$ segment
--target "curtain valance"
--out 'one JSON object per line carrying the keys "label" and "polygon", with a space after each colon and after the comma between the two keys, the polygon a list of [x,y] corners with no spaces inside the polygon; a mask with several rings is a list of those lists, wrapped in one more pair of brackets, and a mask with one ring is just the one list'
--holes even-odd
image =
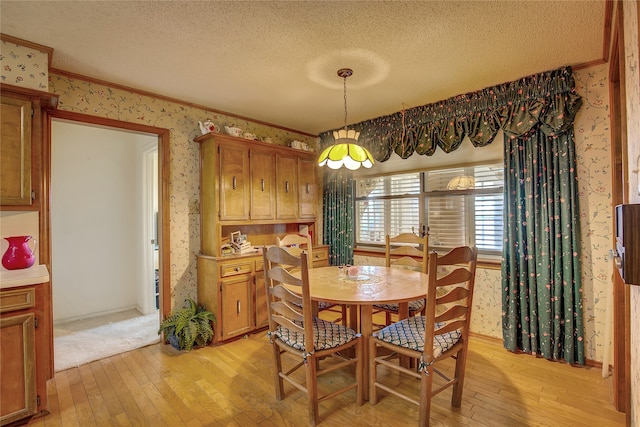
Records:
{"label": "curtain valance", "polygon": [[[433,155],[438,146],[447,153],[457,149],[466,135],[475,146],[484,146],[491,143],[500,129],[513,138],[523,135],[538,127],[547,135],[559,135],[571,127],[581,103],[581,98],[575,91],[575,85],[570,66],[525,77],[515,81],[490,87],[474,92],[456,96],[443,101],[409,109],[389,115],[354,124],[348,127],[361,132],[359,143],[368,148],[376,161],[385,162],[394,151],[402,158],[407,158],[415,153],[422,155]],[[321,146],[325,147],[333,143],[332,130],[321,134]]]}

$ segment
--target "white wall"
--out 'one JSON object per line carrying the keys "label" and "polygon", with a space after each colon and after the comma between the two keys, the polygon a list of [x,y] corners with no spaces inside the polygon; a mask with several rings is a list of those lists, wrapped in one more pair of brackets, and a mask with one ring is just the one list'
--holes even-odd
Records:
{"label": "white wall", "polygon": [[51,224],[53,315],[56,322],[144,306],[138,287],[150,285],[142,283],[146,237],[143,226],[143,176],[140,144],[157,144],[157,138],[108,129],[53,120],[52,131]]}

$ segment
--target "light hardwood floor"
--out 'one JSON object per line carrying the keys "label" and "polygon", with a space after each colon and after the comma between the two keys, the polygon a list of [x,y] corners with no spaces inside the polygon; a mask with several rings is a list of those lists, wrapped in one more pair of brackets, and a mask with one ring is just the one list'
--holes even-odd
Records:
{"label": "light hardwood floor", "polygon": [[[31,420],[30,426],[239,426],[304,426],[308,420],[305,395],[290,386],[286,387],[286,398],[282,401],[276,401],[271,371],[271,353],[266,336],[262,332],[222,346],[201,348],[188,353],[181,353],[164,344],[153,345],[57,373],[49,388],[51,414]],[[472,336],[462,406],[459,410],[450,407],[450,389],[435,397],[431,420],[433,426],[624,426],[624,414],[614,411],[610,397],[611,382],[602,378],[600,369],[575,367],[526,355],[518,355],[505,351],[499,342]],[[383,395],[376,406],[366,403],[360,407],[355,404],[355,391],[320,404],[321,426],[411,426],[417,423],[417,407],[398,398]],[[399,383],[399,387],[418,386],[408,379]],[[341,379],[333,377],[320,382],[321,386]]]}

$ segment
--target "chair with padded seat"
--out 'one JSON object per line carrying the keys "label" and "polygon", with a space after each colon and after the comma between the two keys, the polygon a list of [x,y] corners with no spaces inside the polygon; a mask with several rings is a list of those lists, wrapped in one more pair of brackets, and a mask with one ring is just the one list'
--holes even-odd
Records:
{"label": "chair with padded seat", "polygon": [[[357,405],[363,405],[362,372],[363,339],[360,334],[342,325],[313,316],[310,295],[308,269],[308,253],[302,252],[298,258],[282,248],[274,246],[269,248],[263,248],[264,269],[269,321],[269,338],[272,345],[276,399],[281,400],[285,397],[284,388],[285,381],[306,393],[309,407],[309,422],[315,426],[319,421],[319,402],[354,389]],[[342,384],[319,394],[317,378],[335,370],[355,370],[354,381],[344,384],[343,375],[336,383]],[[287,270],[290,265],[299,269],[295,276]],[[353,356],[349,357],[345,351],[353,349]]]}
{"label": "chair with padded seat", "polygon": [[[439,257],[434,251],[429,257],[429,283],[426,298],[426,312],[424,316],[409,317],[386,327],[373,334],[370,340],[369,357],[370,388],[369,393],[370,403],[374,405],[378,402],[378,391],[382,390],[420,406],[419,426],[428,426],[430,415],[432,397],[449,387],[453,387],[451,402],[452,407],[460,407],[461,404],[468,347],[470,320],[477,259],[477,248],[465,246],[456,248]],[[398,387],[397,376],[393,375],[394,383],[383,382],[382,378],[389,377],[388,372],[395,372],[420,379],[420,391],[409,395],[409,390]],[[407,356],[416,362],[417,370],[408,369],[400,362],[400,356]],[[455,359],[455,365],[445,370],[439,362],[451,357]],[[434,390],[434,373],[444,380],[443,384],[439,381]],[[385,375],[378,379],[378,370],[385,370]]]}
{"label": "chair with padded seat", "polygon": [[[426,274],[428,265],[428,233],[421,237],[412,233],[402,233],[393,237],[386,235],[385,244],[385,263],[386,267],[406,268],[422,272]],[[399,315],[399,306],[396,302],[389,304],[374,304],[374,311],[385,311],[385,325],[392,324],[392,315]],[[409,301],[409,316],[413,316],[419,313],[424,313],[425,301],[424,299]]]}
{"label": "chair with padded seat", "polygon": [[[288,252],[298,257],[302,251],[307,251],[309,262],[308,268],[313,268],[313,248],[311,236],[309,234],[305,235],[293,233],[276,238],[276,246],[286,248]],[[347,315],[347,310],[346,305],[340,305],[322,301],[318,302],[318,312],[325,310],[339,312],[342,316],[335,321],[341,321],[343,325],[346,325]]]}

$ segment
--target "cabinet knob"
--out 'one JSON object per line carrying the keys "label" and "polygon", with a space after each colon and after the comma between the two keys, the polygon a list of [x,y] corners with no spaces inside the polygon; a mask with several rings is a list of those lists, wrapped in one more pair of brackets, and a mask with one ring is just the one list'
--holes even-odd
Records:
{"label": "cabinet knob", "polygon": [[232,179],[232,188],[235,190],[237,187],[237,181],[236,176],[233,176]]}
{"label": "cabinet knob", "polygon": [[309,188],[309,184],[307,181],[306,186],[306,194],[309,194],[310,193]]}
{"label": "cabinet knob", "polygon": [[241,304],[240,300],[238,300],[236,301],[237,309],[237,314],[240,314],[241,310]]}
{"label": "cabinet knob", "polygon": [[261,191],[263,191],[264,193],[265,189],[264,178],[262,178],[261,181]]}
{"label": "cabinet knob", "polygon": [[289,191],[289,181],[285,181],[285,192],[288,193]]}
{"label": "cabinet knob", "polygon": [[235,271],[237,272],[240,271],[240,267],[235,267],[234,270]]}

